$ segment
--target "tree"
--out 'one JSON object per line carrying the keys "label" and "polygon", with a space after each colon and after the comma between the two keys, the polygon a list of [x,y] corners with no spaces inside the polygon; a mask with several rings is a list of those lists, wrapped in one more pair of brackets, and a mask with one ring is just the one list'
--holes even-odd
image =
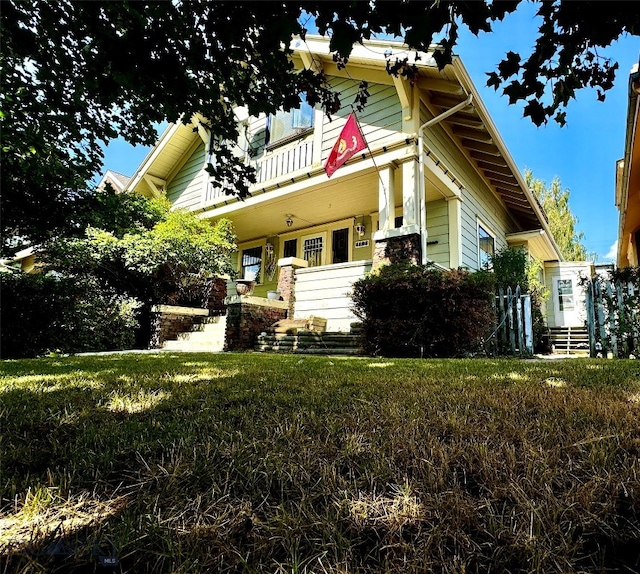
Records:
{"label": "tree", "polygon": [[[52,270],[64,277],[86,282],[91,280],[122,297],[136,300],[140,305],[140,324],[142,329],[138,344],[148,344],[151,307],[158,304],[176,304],[196,306],[205,306],[209,278],[232,273],[231,255],[236,249],[235,238],[230,221],[222,219],[212,223],[184,210],[169,210],[169,202],[139,197],[142,216],[137,223],[122,216],[131,200],[125,195],[118,195],[111,203],[119,217],[104,225],[109,229],[117,228],[116,232],[92,227],[87,227],[84,237],[58,238],[44,244],[37,255],[45,262],[45,270]],[[160,219],[150,227],[149,214],[161,215]]]}
{"label": "tree", "polygon": [[531,170],[525,170],[525,180],[529,188],[533,190],[538,200],[546,213],[550,230],[565,260],[572,261],[585,261],[587,257],[587,251],[582,242],[585,234],[577,231],[578,218],[572,214],[569,204],[570,192],[568,188],[563,189],[560,179],[556,176],[548,188],[545,182],[534,178]]}
{"label": "tree", "polygon": [[[245,196],[255,174],[236,157],[227,143],[237,141],[238,125],[232,108],[245,105],[251,115],[296,107],[302,93],[311,105],[322,105],[328,113],[340,108],[339,94],[331,93],[323,75],[309,70],[296,74],[290,61],[289,41],[296,33],[303,38],[313,22],[320,34],[331,36],[330,47],[339,65],[346,65],[353,44],[382,34],[398,37],[417,50],[428,50],[433,39],[441,39],[434,56],[441,68],[451,60],[460,25],[476,33],[491,30],[491,24],[517,8],[521,0],[497,2],[362,2],[210,2],[203,0],[184,2],[77,2],[70,0],[25,2],[10,0],[3,2],[0,17],[2,92],[0,96],[0,119],[2,131],[1,218],[4,251],[19,248],[21,238],[32,243],[84,228],[74,204],[90,195],[84,183],[101,170],[102,153],[100,145],[121,134],[129,143],[150,145],[156,137],[152,125],[164,121],[188,121],[199,111],[217,139],[216,164],[210,168],[216,183],[232,194]],[[583,85],[599,88],[601,97],[611,86],[616,65],[596,52],[623,33],[639,34],[640,14],[631,2],[555,2],[540,3],[543,22],[532,55],[526,60],[511,51],[489,76],[488,85],[503,88],[511,103],[526,99],[525,113],[538,125],[552,116],[562,124],[567,103]],[[390,73],[411,74],[412,62],[389,62]]]}

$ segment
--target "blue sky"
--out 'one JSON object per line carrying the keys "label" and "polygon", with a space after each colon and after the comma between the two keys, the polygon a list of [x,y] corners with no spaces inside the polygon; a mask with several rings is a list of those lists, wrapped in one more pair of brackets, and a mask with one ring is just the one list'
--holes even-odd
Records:
{"label": "blue sky", "polygon": [[[578,219],[578,231],[584,232],[584,243],[588,252],[597,254],[599,262],[611,261],[615,256],[612,250],[617,235],[618,213],[614,203],[615,163],[623,154],[627,105],[628,74],[640,51],[640,38],[631,36],[623,37],[600,53],[617,61],[619,65],[614,88],[608,92],[604,103],[597,101],[595,90],[585,89],[578,92],[577,99],[570,103],[567,112],[567,125],[562,128],[552,122],[539,128],[522,116],[523,105],[508,106],[508,98],[486,86],[486,72],[491,72],[509,50],[520,53],[525,57],[533,46],[538,26],[535,19],[535,4],[522,3],[516,13],[507,16],[503,22],[495,23],[493,33],[481,33],[478,38],[462,29],[456,50],[477,88],[513,158],[520,170],[530,169],[536,178],[550,183],[556,176],[560,178],[563,188],[569,188],[571,210]],[[111,169],[127,175],[132,175],[150,148],[134,147],[119,139],[111,142],[105,151],[105,169]]]}

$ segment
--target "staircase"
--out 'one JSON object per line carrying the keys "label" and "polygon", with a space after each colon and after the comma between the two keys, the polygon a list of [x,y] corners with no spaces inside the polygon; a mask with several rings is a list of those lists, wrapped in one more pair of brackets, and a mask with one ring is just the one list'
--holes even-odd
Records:
{"label": "staircase", "polygon": [[223,316],[203,317],[193,326],[191,330],[178,335],[177,339],[169,340],[165,341],[162,348],[166,350],[198,352],[223,352],[225,343],[226,324],[227,316]]}
{"label": "staircase", "polygon": [[360,355],[360,339],[358,334],[325,332],[321,333],[303,330],[299,330],[295,333],[269,333],[259,335],[254,350],[261,352],[276,352],[321,355]]}
{"label": "staircase", "polygon": [[589,354],[589,337],[586,327],[553,327],[549,329],[550,344],[551,343],[554,354]]}

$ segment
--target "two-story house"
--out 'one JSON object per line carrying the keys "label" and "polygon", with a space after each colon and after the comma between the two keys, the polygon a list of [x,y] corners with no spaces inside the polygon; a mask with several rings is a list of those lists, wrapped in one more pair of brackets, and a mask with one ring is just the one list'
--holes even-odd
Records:
{"label": "two-story house", "polygon": [[[327,331],[347,331],[354,318],[350,310],[350,285],[380,261],[405,258],[449,268],[481,269],[490,255],[508,245],[524,245],[533,257],[546,261],[562,261],[541,207],[526,185],[459,57],[439,71],[431,53],[422,53],[416,63],[417,75],[412,81],[386,73],[386,60],[409,55],[404,44],[378,40],[355,46],[346,69],[334,64],[326,38],[310,37],[293,41],[293,62],[300,69],[320,66],[342,102],[342,110],[330,117],[303,102],[300,108],[266,117],[238,117],[243,129],[237,150],[256,170],[258,179],[243,202],[214,187],[205,168],[210,135],[199,123],[170,125],[128,183],[125,190],[151,195],[164,193],[175,207],[197,211],[202,218],[228,218],[233,222],[238,239],[236,268],[240,278],[256,281],[251,300],[269,301],[268,293],[279,290],[294,318],[325,317]],[[350,113],[360,81],[367,80],[370,96],[365,109],[356,114],[368,146],[328,178],[323,166]],[[283,270],[294,274],[295,296],[283,275]]]}

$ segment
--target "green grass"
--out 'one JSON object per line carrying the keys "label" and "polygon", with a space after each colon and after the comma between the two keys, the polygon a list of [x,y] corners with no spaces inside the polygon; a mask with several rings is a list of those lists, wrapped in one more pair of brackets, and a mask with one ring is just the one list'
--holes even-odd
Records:
{"label": "green grass", "polygon": [[640,572],[640,362],[579,359],[548,362],[508,360],[395,360],[232,354],[121,355],[10,361],[0,363],[0,572],[49,572],[92,571],[103,557],[117,557],[118,565],[109,572],[257,572],[274,573],[457,572]]}

